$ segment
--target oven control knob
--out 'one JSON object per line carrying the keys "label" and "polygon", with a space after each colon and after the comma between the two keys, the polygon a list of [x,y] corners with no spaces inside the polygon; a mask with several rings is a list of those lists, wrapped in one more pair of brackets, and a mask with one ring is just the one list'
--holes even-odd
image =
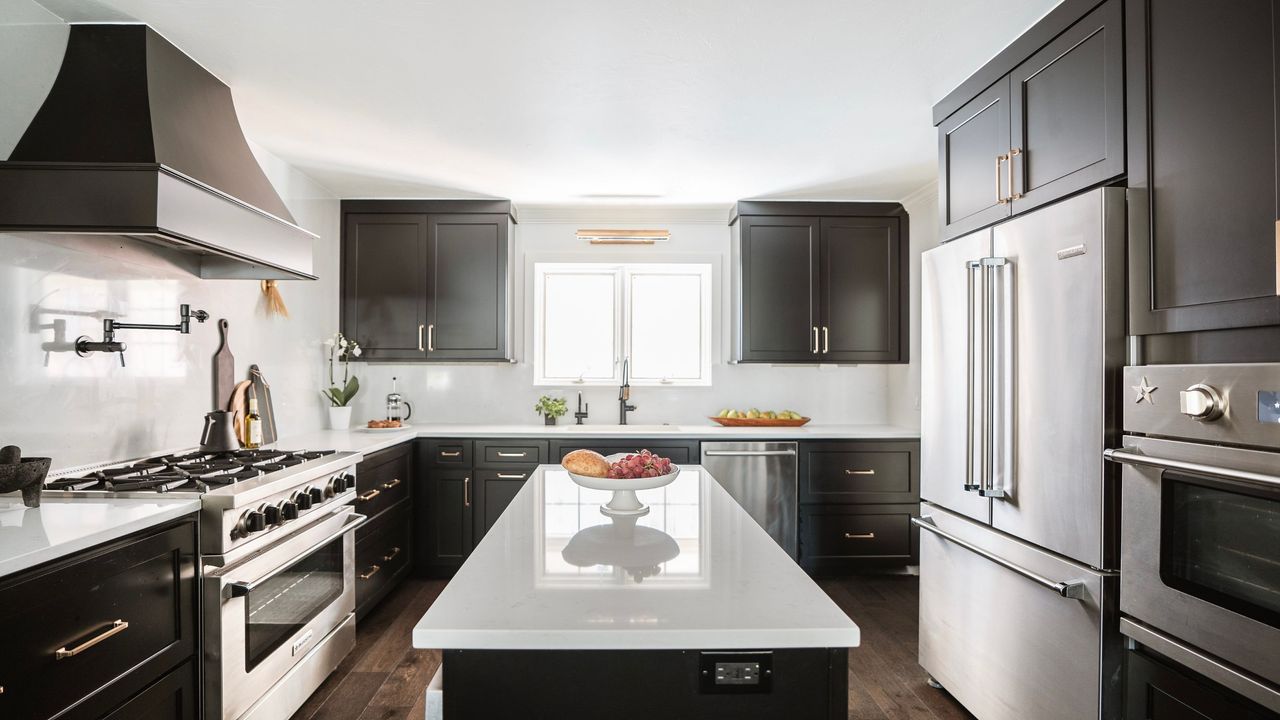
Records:
{"label": "oven control knob", "polygon": [[290,501],[282,501],[280,504],[280,512],[282,517],[282,521],[296,520],[299,515],[299,506],[296,502]]}
{"label": "oven control knob", "polygon": [[322,489],[314,486],[307,489],[312,505],[321,503],[324,499],[326,495],[325,491]]}
{"label": "oven control knob", "polygon": [[345,491],[345,484],[341,476],[337,476],[331,480],[329,485],[330,495],[335,496],[340,494]]}
{"label": "oven control knob", "polygon": [[279,525],[282,521],[280,507],[273,505],[269,505],[262,509],[267,523],[269,525]]}
{"label": "oven control knob", "polygon": [[266,529],[266,518],[263,512],[252,510],[245,513],[242,517],[242,525],[246,533],[253,533],[260,532]]}
{"label": "oven control knob", "polygon": [[1179,393],[1180,412],[1198,421],[1211,422],[1222,417],[1225,410],[1225,405],[1220,393],[1213,387],[1202,384],[1197,384]]}
{"label": "oven control knob", "polygon": [[339,478],[343,480],[345,489],[349,490],[356,488],[356,479],[354,475],[344,473]]}
{"label": "oven control knob", "polygon": [[293,502],[296,506],[297,510],[301,511],[310,509],[313,503],[311,493],[307,490],[297,492],[293,499]]}

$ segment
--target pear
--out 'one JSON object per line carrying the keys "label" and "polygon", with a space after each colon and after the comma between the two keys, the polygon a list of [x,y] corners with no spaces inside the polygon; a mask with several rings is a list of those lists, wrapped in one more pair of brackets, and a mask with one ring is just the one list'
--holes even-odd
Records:
{"label": "pear", "polygon": [[721,410],[717,413],[716,417],[723,418],[727,418],[732,411],[727,408]]}
{"label": "pear", "polygon": [[778,414],[773,411],[765,411],[762,416],[767,419],[778,419]]}
{"label": "pear", "polygon": [[749,419],[756,419],[760,418],[761,414],[759,410],[755,408],[750,408],[745,416]]}

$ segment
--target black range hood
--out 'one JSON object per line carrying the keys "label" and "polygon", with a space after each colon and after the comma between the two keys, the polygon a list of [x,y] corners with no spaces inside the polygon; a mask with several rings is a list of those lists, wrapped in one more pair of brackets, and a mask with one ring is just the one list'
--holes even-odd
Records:
{"label": "black range hood", "polygon": [[298,226],[252,154],[240,128],[229,87],[146,25],[72,24],[63,63],[49,95],[6,162],[0,162],[0,231],[124,236],[169,248],[167,254],[203,278],[312,279],[313,234]]}

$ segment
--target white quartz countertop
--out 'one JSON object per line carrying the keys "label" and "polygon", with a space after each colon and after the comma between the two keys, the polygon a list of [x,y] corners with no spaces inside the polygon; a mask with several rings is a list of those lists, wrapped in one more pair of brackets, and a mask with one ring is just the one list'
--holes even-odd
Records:
{"label": "white quartz countertop", "polygon": [[402,430],[372,432],[357,428],[349,430],[326,430],[285,436],[275,445],[288,449],[332,449],[340,451],[373,452],[419,437],[430,438],[514,438],[603,439],[623,437],[716,440],[882,440],[908,440],[920,438],[919,430],[889,425],[859,425],[855,424],[809,425],[796,428],[780,427],[758,428],[727,428],[708,423],[704,425],[587,425],[578,426],[447,424],[414,425]]}
{"label": "white quartz countertop", "polygon": [[39,508],[28,508],[23,505],[19,494],[0,495],[0,576],[4,576],[57,559],[197,511],[201,507],[198,499],[157,498],[153,500],[60,498],[53,493],[44,493]]}
{"label": "white quartz countertop", "polygon": [[579,487],[558,466],[540,466],[412,631],[416,648],[457,649],[724,649],[858,646],[860,630],[705,470],[698,466],[686,466],[670,486],[636,493],[651,511],[632,523],[603,516],[599,509],[611,494]]}

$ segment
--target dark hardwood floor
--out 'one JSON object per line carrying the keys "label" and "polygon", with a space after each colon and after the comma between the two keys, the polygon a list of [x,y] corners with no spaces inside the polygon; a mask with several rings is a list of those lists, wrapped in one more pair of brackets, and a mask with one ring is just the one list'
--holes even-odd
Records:
{"label": "dark hardwood floor", "polygon": [[[918,578],[907,575],[880,575],[818,580],[820,587],[860,625],[862,646],[849,652],[848,720],[971,720],[971,716],[945,692],[927,687],[925,672],[916,664]],[[445,581],[410,578],[358,625],[357,647],[294,716],[292,720],[386,720],[424,717],[424,690],[439,665],[440,652],[411,648],[411,629],[444,587]]]}

